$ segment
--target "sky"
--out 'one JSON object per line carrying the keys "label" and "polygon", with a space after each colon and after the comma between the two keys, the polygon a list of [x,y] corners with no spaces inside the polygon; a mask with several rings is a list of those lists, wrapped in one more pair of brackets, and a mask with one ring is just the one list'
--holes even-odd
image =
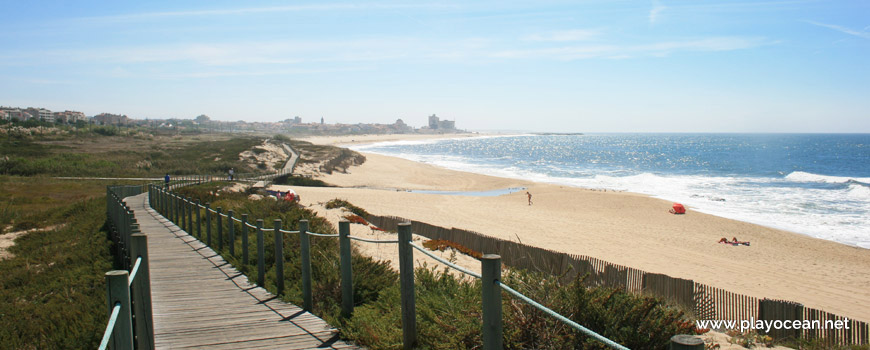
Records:
{"label": "sky", "polygon": [[392,123],[400,118],[410,125],[421,127],[433,113],[463,129],[567,132],[870,132],[870,1],[729,1],[617,1],[361,1],[357,2],[203,1],[0,1],[0,105],[82,111],[87,115],[108,112],[139,119],[192,118],[203,113],[216,120],[278,121],[299,116],[304,122],[351,123]]}

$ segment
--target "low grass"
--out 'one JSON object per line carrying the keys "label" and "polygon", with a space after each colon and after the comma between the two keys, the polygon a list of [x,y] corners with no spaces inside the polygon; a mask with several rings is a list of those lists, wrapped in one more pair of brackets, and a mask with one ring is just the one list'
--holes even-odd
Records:
{"label": "low grass", "polygon": [[204,174],[224,174],[231,168],[235,168],[237,173],[256,172],[256,168],[239,159],[239,154],[262,143],[262,137],[244,136],[234,136],[223,134],[165,135],[143,129],[131,135],[119,135],[94,132],[32,137],[0,138],[0,175],[33,176],[37,175],[60,176],[127,177],[148,177],[159,176],[169,173],[175,175]]}
{"label": "low grass", "polygon": [[[67,127],[49,134],[33,135],[22,129],[3,129],[8,132],[0,138],[0,233],[59,225],[56,229],[32,232],[19,237],[9,251],[15,256],[0,262],[0,349],[75,349],[96,348],[106,326],[107,317],[104,274],[112,269],[107,234],[104,229],[106,185],[119,184],[141,184],[141,181],[66,180],[51,178],[55,176],[132,177],[156,177],[165,174],[223,173],[233,166],[240,174],[245,166],[237,160],[240,152],[263,142],[255,137],[238,137],[234,135],[199,134],[177,135],[154,130],[87,126],[79,129]],[[41,127],[45,125],[21,125],[14,126]]]}
{"label": "low grass", "polygon": [[0,349],[75,349],[94,348],[98,345],[107,320],[104,273],[112,269],[109,246],[103,226],[105,221],[105,199],[101,197],[76,201],[72,204],[50,205],[51,209],[32,213],[28,216],[42,225],[63,225],[56,229],[30,233],[18,238],[10,249],[14,257],[0,261],[0,319]]}

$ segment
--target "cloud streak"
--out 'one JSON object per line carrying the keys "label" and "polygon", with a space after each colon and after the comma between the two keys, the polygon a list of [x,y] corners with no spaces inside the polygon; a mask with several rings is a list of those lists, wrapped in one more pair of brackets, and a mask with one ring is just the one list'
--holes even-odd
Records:
{"label": "cloud streak", "polygon": [[582,29],[573,30],[557,31],[528,35],[521,38],[523,41],[546,42],[558,42],[581,41],[590,40],[598,37],[602,33],[598,30]]}
{"label": "cloud streak", "polygon": [[860,31],[837,25],[823,23],[812,21],[805,21],[808,23],[813,25],[830,29],[846,34],[853,36],[859,37],[865,39],[870,39],[870,32],[865,31],[870,27],[865,28],[864,31]]}
{"label": "cloud streak", "polygon": [[680,52],[717,52],[743,50],[772,44],[764,38],[730,37],[713,37],[713,38],[679,41],[671,41],[634,45],[576,45],[551,48],[519,50],[508,50],[496,52],[491,56],[499,58],[530,59],[546,58],[567,61],[596,58],[611,59],[624,59],[642,57],[661,57]]}
{"label": "cloud streak", "polygon": [[667,7],[663,5],[657,0],[653,0],[652,5],[652,7],[649,13],[649,22],[651,25],[656,24],[659,18],[661,12],[663,12]]}
{"label": "cloud streak", "polygon": [[224,9],[193,10],[185,11],[148,12],[105,16],[83,17],[74,19],[85,22],[119,22],[135,20],[144,20],[183,17],[212,16],[227,16],[266,13],[305,12],[349,11],[370,10],[422,9],[445,8],[455,7],[442,4],[362,4],[337,3],[333,4],[297,5]]}

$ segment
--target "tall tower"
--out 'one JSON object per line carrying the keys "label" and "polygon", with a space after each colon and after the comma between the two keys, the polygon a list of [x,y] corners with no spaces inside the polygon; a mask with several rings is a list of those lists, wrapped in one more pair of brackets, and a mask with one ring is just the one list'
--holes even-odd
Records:
{"label": "tall tower", "polygon": [[322,126],[324,123],[324,119],[325,118],[321,117],[321,122],[320,122]]}

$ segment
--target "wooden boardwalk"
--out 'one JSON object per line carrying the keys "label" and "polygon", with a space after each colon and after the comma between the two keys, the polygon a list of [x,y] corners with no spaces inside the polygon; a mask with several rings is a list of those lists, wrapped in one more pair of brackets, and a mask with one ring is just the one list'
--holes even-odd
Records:
{"label": "wooden boardwalk", "polygon": [[148,236],[155,343],[158,349],[206,348],[211,349],[354,349],[359,347],[339,340],[336,330],[317,317],[294,305],[283,302],[262,288],[248,283],[247,278],[209,248],[166,219],[148,206],[147,193],[127,198],[126,202],[134,212],[141,231]]}

